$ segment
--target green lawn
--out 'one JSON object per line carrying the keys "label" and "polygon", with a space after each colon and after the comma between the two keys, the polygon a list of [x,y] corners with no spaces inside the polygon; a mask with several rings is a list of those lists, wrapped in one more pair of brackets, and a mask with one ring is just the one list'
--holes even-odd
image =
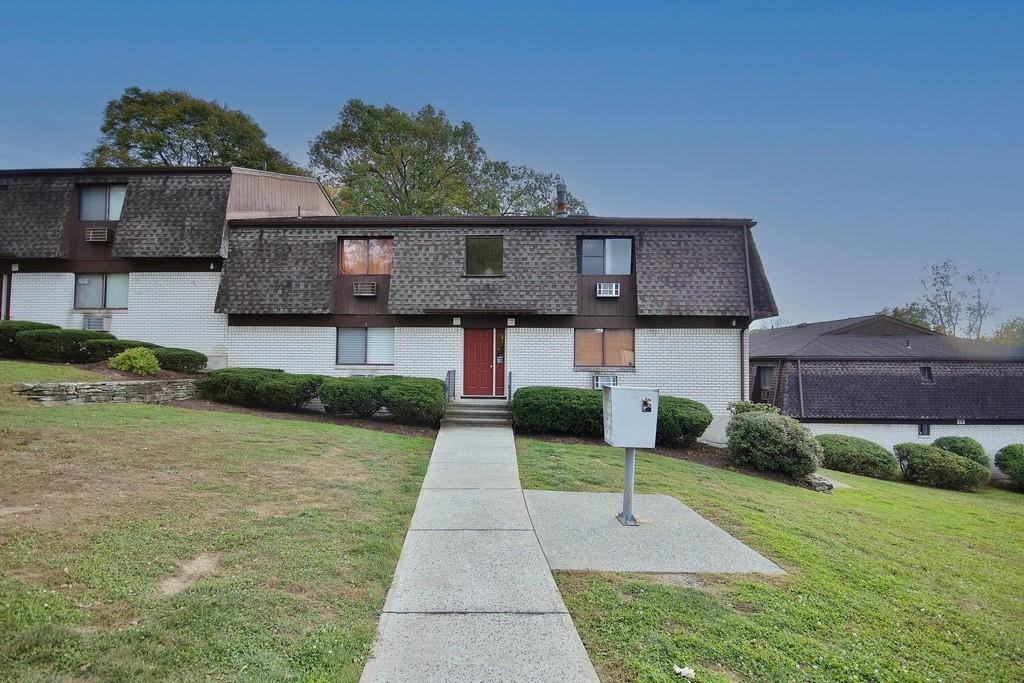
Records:
{"label": "green lawn", "polygon": [[[790,573],[777,579],[704,577],[700,588],[681,588],[641,575],[562,573],[555,577],[602,681],[680,681],[671,666],[694,666],[698,681],[818,681],[983,682],[1024,681],[1024,495],[990,488],[976,494],[948,492],[842,474],[836,476],[855,488],[825,495],[732,472],[649,454],[638,454],[637,490],[673,495],[781,565]],[[622,450],[519,439],[520,470],[524,488],[596,491],[621,491]],[[687,539],[679,538],[680,550],[685,552]]]}
{"label": "green lawn", "polygon": [[425,470],[431,440],[315,422],[267,419],[240,414],[143,405],[35,406],[9,394],[11,382],[90,378],[75,368],[0,361],[0,642],[0,680],[356,680],[369,653],[377,621]]}

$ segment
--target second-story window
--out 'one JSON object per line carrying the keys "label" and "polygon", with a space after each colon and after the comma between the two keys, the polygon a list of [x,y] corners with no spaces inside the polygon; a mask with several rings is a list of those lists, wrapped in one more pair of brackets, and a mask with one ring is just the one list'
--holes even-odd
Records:
{"label": "second-story window", "polygon": [[472,276],[497,276],[503,274],[503,238],[499,236],[466,237],[466,274]]}
{"label": "second-story window", "polygon": [[79,217],[81,221],[119,221],[126,193],[127,185],[82,185],[80,189],[80,212]]}
{"label": "second-story window", "polygon": [[359,238],[349,239],[341,239],[341,252],[340,265],[341,273],[349,275],[384,274],[391,274],[394,245],[394,240],[390,238]]}
{"label": "second-story window", "polygon": [[577,247],[578,269],[579,274],[598,275],[628,275],[633,273],[633,238],[579,238]]}

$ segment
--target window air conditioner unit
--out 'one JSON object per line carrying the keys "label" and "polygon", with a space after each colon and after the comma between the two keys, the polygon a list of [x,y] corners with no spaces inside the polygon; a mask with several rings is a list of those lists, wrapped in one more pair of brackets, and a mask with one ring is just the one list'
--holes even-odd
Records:
{"label": "window air conditioner unit", "polygon": [[87,228],[84,232],[84,241],[89,242],[107,242],[110,238],[110,232],[109,228],[103,227],[101,228]]}
{"label": "window air conditioner unit", "polygon": [[601,389],[605,386],[617,386],[618,384],[616,375],[593,375],[593,389]]}
{"label": "window air conditioner unit", "polygon": [[374,297],[377,293],[377,282],[353,282],[353,295],[359,297]]}
{"label": "window air conditioner unit", "polygon": [[616,282],[611,282],[609,283],[597,283],[596,288],[596,295],[600,298],[614,298],[620,296],[620,283]]}
{"label": "window air conditioner unit", "polygon": [[83,329],[91,331],[110,331],[110,316],[87,315],[83,317]]}

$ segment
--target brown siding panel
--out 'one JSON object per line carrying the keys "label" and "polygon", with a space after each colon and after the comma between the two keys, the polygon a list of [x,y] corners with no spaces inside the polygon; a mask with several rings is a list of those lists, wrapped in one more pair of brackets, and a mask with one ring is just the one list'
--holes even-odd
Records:
{"label": "brown siding panel", "polygon": [[[388,313],[388,307],[390,275],[339,275],[335,283],[333,312],[337,314],[366,315],[384,315]],[[353,291],[353,283],[372,282],[377,283],[377,292],[375,297],[354,296]]]}
{"label": "brown siding panel", "polygon": [[[577,275],[578,298],[577,309],[578,315],[585,316],[635,316],[637,312],[635,277],[631,275]],[[597,283],[620,283],[620,296],[616,298],[603,298],[596,295]]]}

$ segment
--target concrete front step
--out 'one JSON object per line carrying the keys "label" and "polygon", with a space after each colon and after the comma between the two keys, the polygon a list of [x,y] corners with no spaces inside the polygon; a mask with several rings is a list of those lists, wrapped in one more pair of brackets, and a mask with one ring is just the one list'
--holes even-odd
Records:
{"label": "concrete front step", "polygon": [[469,409],[457,406],[449,405],[445,411],[446,415],[456,415],[468,417],[500,417],[507,416],[511,413],[507,409],[493,408],[479,408]]}
{"label": "concrete front step", "polygon": [[478,417],[456,416],[446,415],[441,422],[444,425],[466,425],[489,426],[508,426],[512,425],[511,418],[507,416],[499,417]]}

